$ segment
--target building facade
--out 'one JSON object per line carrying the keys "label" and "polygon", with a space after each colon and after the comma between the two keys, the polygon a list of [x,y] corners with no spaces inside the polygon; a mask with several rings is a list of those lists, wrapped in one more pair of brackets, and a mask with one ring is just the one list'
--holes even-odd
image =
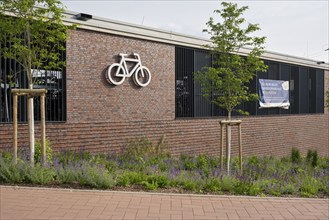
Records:
{"label": "building facade", "polygon": [[[193,81],[193,72],[211,64],[211,56],[203,47],[208,41],[189,36],[94,17],[87,21],[80,21],[74,12],[66,12],[65,22],[80,24],[76,30],[70,31],[66,46],[66,54],[61,55],[67,62],[65,70],[41,71],[34,74],[40,83],[35,88],[47,88],[48,92],[46,105],[47,111],[47,136],[56,150],[66,149],[96,152],[119,152],[131,141],[141,138],[148,138],[155,144],[164,138],[168,147],[173,154],[188,153],[196,153],[219,154],[220,130],[219,121],[224,119],[226,113],[203,98],[198,83]],[[256,93],[258,79],[272,79],[290,81],[290,99],[291,107],[287,110],[275,108],[260,110],[257,102],[244,104],[242,108],[250,112],[250,116],[233,116],[242,120],[242,136],[245,155],[268,155],[287,156],[293,147],[299,148],[304,154],[309,149],[315,149],[322,155],[329,155],[329,114],[325,108],[324,95],[329,88],[329,76],[328,65],[316,61],[268,52],[262,57],[269,67],[267,73],[258,73],[251,85],[251,90]],[[19,68],[15,62],[1,59],[0,126],[0,149],[10,148],[12,141],[11,113],[12,109],[10,89],[14,87],[24,87],[26,83],[23,75],[15,77],[15,83],[10,83],[10,73]],[[150,70],[152,76],[150,84],[144,87],[136,86],[132,77],[127,77],[121,85],[115,86],[109,83],[106,77],[109,65],[120,62],[120,53],[129,54],[135,53],[139,54],[142,64]],[[20,97],[19,106],[19,146],[27,146],[26,105],[26,100]],[[232,153],[237,155],[237,131],[233,127],[233,142]],[[40,126],[36,121],[36,138],[40,137]],[[36,98],[36,120],[38,120],[38,102]],[[247,54],[247,50],[241,52],[241,55]]]}

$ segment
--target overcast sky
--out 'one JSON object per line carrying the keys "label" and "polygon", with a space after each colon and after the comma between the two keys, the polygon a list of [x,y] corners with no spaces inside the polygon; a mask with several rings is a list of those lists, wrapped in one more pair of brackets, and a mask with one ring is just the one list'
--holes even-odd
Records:
{"label": "overcast sky", "polygon": [[[249,23],[258,23],[262,30],[256,35],[262,35],[267,37],[266,50],[286,54],[322,61],[329,63],[329,50],[325,51],[329,46],[329,0],[287,1],[280,0],[272,1],[268,0],[256,1],[241,1],[234,1],[240,6],[248,6],[250,9],[245,12],[244,16]],[[217,18],[213,11],[220,8],[220,1],[189,1],[185,0],[177,1],[172,0],[152,1],[140,1],[136,0],[128,1],[123,0],[119,1],[105,0],[62,0],[63,4],[67,7],[67,10],[91,14],[95,16],[102,17],[147,26],[205,38],[210,37],[201,31],[206,28],[206,23],[210,17]]]}

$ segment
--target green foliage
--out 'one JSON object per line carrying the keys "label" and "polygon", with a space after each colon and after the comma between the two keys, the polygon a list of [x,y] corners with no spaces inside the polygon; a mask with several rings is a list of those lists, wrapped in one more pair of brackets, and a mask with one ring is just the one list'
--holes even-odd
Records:
{"label": "green foliage", "polygon": [[259,195],[263,192],[262,185],[258,182],[256,182],[254,183],[250,185],[249,184],[249,189],[247,193],[247,194],[251,196],[255,196]]}
{"label": "green foliage", "polygon": [[61,167],[57,169],[56,179],[58,183],[63,184],[77,184],[81,175],[81,172],[82,171],[74,169],[71,165],[71,167]]}
{"label": "green foliage", "polygon": [[125,151],[123,155],[130,157],[128,158],[134,157],[134,158],[138,157],[149,156],[159,156],[167,154],[166,147],[165,136],[162,136],[157,144],[155,146],[149,139],[145,137],[135,140],[129,142]]}
{"label": "green foliage", "polygon": [[165,188],[169,185],[169,181],[167,177],[162,175],[152,175],[147,177],[147,182],[151,183],[156,182],[159,187],[161,188]]}
{"label": "green foliage", "polygon": [[64,8],[60,0],[35,0],[13,1],[6,0],[0,2],[0,43],[5,46],[0,48],[0,55],[10,59],[16,60],[23,68],[26,71],[28,79],[28,84],[31,85],[34,83],[32,74],[33,70],[49,69],[56,70],[61,69],[65,63],[60,60],[61,51],[66,50],[63,44],[66,40],[67,30],[74,27],[64,25],[62,21]]}
{"label": "green foliage", "polygon": [[[42,146],[40,141],[36,141],[35,144],[35,150],[34,159],[35,163],[41,163],[42,161]],[[46,160],[48,163],[52,163],[53,159],[53,152],[49,140],[46,140]]]}
{"label": "green foliage", "polygon": [[5,152],[1,152],[1,154],[0,158],[1,158],[6,161],[12,161],[13,159],[13,153],[12,152],[4,151]]}
{"label": "green foliage", "polygon": [[319,159],[318,154],[316,150],[308,150],[306,158],[307,162],[311,164],[313,166],[311,167],[315,167],[319,165],[318,164]]}
{"label": "green foliage", "polygon": [[237,184],[237,180],[233,177],[228,176],[224,176],[221,181],[221,190],[224,192],[234,192],[235,186]]}
{"label": "green foliage", "polygon": [[[304,197],[329,196],[329,158],[318,158],[318,165],[314,167],[310,165],[313,156],[308,156],[305,160],[294,164],[289,157],[282,159],[271,157],[254,157],[246,158],[244,164],[244,171],[241,176],[236,168],[232,170],[232,176],[227,176],[218,167],[219,158],[205,155],[188,156],[183,155],[179,158],[161,155],[146,156],[128,159],[121,156],[99,154],[93,155],[88,153],[76,152],[62,152],[54,155],[54,163],[47,167],[42,167],[38,162],[35,167],[30,167],[25,161],[19,160],[17,165],[12,163],[12,154],[2,152],[0,160],[0,183],[20,184],[24,183],[48,185],[53,184],[68,184],[72,186],[89,187],[103,189],[111,188],[115,185],[126,187],[142,187],[147,190],[155,191],[161,188],[173,188],[187,190],[197,193],[207,192],[216,194],[225,193],[256,196],[271,195],[275,196],[286,195],[299,195]],[[161,170],[160,165],[166,168]]]}
{"label": "green foliage", "polygon": [[117,176],[117,185],[120,186],[129,186],[133,184],[142,184],[145,179],[146,179],[146,175],[145,174],[133,171],[134,172],[127,171],[122,174]]}
{"label": "green foliage", "polygon": [[284,185],[281,187],[281,193],[283,194],[287,194],[291,195],[296,193],[297,191],[297,189],[295,185],[291,183],[288,183]]}
{"label": "green foliage", "polygon": [[300,163],[301,161],[301,157],[299,149],[295,148],[292,148],[291,155],[291,161],[294,163]]}
{"label": "green foliage", "polygon": [[143,183],[146,190],[151,190],[156,191],[159,187],[158,182],[157,182],[154,180],[150,181],[152,182],[144,181]]}
{"label": "green foliage", "polygon": [[20,160],[19,160],[17,164],[15,164],[10,160],[0,158],[0,182],[11,183],[21,183],[25,182],[26,178],[26,175],[28,168],[24,162]]}
{"label": "green foliage", "polygon": [[184,155],[183,153],[180,157],[180,161],[181,161],[183,166],[182,168],[186,170],[193,170],[197,168],[197,166],[194,160],[194,157],[189,155]]}
{"label": "green foliage", "polygon": [[48,184],[54,181],[54,180],[56,173],[53,168],[46,167],[42,167],[40,163],[38,163],[33,167],[29,167],[27,174],[27,181],[34,184],[39,184],[43,185]]}
{"label": "green foliage", "polygon": [[234,193],[241,195],[247,195],[249,193],[251,185],[249,184],[251,183],[248,183],[240,181],[236,181],[235,185],[234,186]]}
{"label": "green foliage", "polygon": [[56,154],[57,161],[64,166],[68,166],[67,165],[80,163],[82,161],[91,161],[92,157],[92,155],[88,152],[82,152],[68,151],[64,151]]}
{"label": "green foliage", "polygon": [[197,191],[197,190],[199,187],[198,182],[188,179],[187,178],[184,182],[183,180],[182,187],[183,189],[193,191]]}
{"label": "green foliage", "polygon": [[87,165],[82,167],[81,168],[81,175],[79,176],[79,180],[78,180],[81,185],[96,188],[107,189],[113,187],[115,184],[114,180],[112,175],[107,172],[103,169],[100,169],[100,168],[96,166]]}
{"label": "green foliage", "polygon": [[220,192],[221,190],[221,183],[220,179],[216,178],[211,178],[213,179],[208,179],[205,184],[204,187],[205,190],[209,192]]}
{"label": "green foliage", "polygon": [[169,181],[167,177],[166,176],[158,175],[151,175],[146,177],[146,181],[142,181],[143,185],[144,185],[145,189],[150,190],[157,190],[159,188],[167,188],[169,185]]}
{"label": "green foliage", "polygon": [[[243,7],[239,8],[237,4],[231,3],[221,2],[222,10],[215,10],[214,13],[218,14],[221,21],[216,23],[212,16],[207,23],[208,29],[203,31],[211,35],[211,40],[213,44],[206,46],[213,52],[213,63],[212,67],[206,67],[201,71],[195,73],[195,78],[201,85],[203,95],[207,98],[213,97],[211,102],[227,110],[230,118],[231,113],[234,109],[243,114],[249,114],[241,110],[237,110],[236,107],[245,102],[254,101],[258,98],[257,94],[250,94],[248,86],[255,75],[257,71],[266,71],[266,66],[260,58],[264,49],[265,37],[255,37],[254,32],[260,30],[258,24],[246,24],[246,28],[242,28],[247,21],[241,17],[248,7]],[[245,57],[237,55],[243,47],[251,48],[249,54]]]}
{"label": "green foliage", "polygon": [[210,173],[209,165],[208,163],[208,159],[206,155],[205,155],[202,154],[197,157],[197,168],[199,168],[202,172],[202,174],[204,178],[208,178]]}
{"label": "green foliage", "polygon": [[300,188],[300,190],[301,196],[306,197],[311,197],[317,194],[319,190],[320,186],[321,188],[321,183],[319,181],[312,177],[307,177],[303,178]]}

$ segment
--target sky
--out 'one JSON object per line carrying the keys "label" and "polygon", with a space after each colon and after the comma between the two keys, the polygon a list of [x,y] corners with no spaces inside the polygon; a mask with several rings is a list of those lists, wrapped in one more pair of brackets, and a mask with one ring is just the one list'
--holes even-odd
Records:
{"label": "sky", "polygon": [[[241,0],[239,1],[231,1],[236,3],[240,6],[248,6],[249,8],[242,16],[250,23],[259,24],[261,29],[257,34],[259,36],[266,36],[266,50],[274,52],[307,58],[318,61],[324,61],[329,64],[329,50],[325,51],[329,46],[329,0],[263,0],[245,1]],[[204,38],[211,37],[201,31],[207,27],[206,23],[211,16],[217,21],[221,20],[213,11],[221,8],[220,1],[195,1],[181,0],[177,1],[171,0],[160,0],[156,1],[146,0],[142,1],[136,0],[127,1],[127,0],[116,1],[110,0],[61,0],[68,10],[83,13],[92,14],[90,15],[156,28]]]}

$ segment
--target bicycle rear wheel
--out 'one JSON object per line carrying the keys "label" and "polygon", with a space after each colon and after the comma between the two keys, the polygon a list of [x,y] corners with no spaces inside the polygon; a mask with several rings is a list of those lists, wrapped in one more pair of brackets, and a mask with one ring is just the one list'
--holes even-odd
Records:
{"label": "bicycle rear wheel", "polygon": [[106,77],[107,81],[114,85],[121,85],[125,79],[125,72],[123,68],[120,64],[116,63],[109,66],[108,70],[106,74]]}

